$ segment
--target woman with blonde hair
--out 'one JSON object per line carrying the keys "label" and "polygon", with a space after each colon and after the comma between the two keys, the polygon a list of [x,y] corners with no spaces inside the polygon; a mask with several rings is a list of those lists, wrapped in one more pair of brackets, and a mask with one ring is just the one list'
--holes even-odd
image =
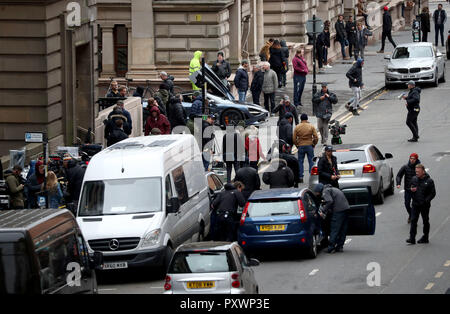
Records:
{"label": "woman with blonde hair", "polygon": [[53,171],[49,171],[47,174],[47,179],[45,189],[47,191],[48,195],[48,202],[49,208],[59,208],[62,204],[63,198],[63,194],[59,183],[56,175]]}

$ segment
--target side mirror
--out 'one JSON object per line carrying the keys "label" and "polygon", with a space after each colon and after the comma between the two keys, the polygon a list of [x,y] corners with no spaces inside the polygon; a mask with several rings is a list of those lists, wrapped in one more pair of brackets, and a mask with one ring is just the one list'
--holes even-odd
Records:
{"label": "side mirror", "polygon": [[260,264],[259,260],[252,258],[250,260],[249,258],[248,265],[248,266],[252,267],[259,266]]}
{"label": "side mirror", "polygon": [[386,60],[390,60],[391,59],[391,55],[385,55],[384,58]]}
{"label": "side mirror", "polygon": [[439,58],[443,57],[443,55],[439,50],[436,54],[436,57]]}
{"label": "side mirror", "polygon": [[92,270],[99,267],[103,265],[104,261],[103,257],[103,253],[98,251],[95,251],[92,256],[90,260]]}
{"label": "side mirror", "polygon": [[316,162],[318,159],[318,157],[316,156],[314,157],[313,158],[313,162]]}
{"label": "side mirror", "polygon": [[393,157],[394,156],[390,153],[386,153],[385,156],[386,159],[392,159]]}
{"label": "side mirror", "polygon": [[180,207],[180,203],[178,198],[176,197],[174,197],[170,199],[166,205],[166,210],[167,214],[173,213],[177,213],[179,211]]}

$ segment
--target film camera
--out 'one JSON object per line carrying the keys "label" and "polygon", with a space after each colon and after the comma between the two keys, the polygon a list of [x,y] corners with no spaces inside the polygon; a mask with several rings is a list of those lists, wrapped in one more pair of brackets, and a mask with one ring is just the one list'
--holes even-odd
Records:
{"label": "film camera", "polygon": [[342,125],[338,122],[340,121],[332,120],[331,120],[329,125],[330,133],[332,134],[332,138],[331,143],[333,145],[342,144],[341,134],[345,134],[347,125]]}

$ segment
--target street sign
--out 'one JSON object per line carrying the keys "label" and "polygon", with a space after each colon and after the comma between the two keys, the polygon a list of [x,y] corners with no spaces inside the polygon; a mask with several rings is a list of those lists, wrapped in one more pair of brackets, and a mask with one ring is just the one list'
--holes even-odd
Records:
{"label": "street sign", "polygon": [[44,133],[38,132],[29,132],[25,133],[25,142],[30,143],[43,143],[44,141]]}
{"label": "street sign", "polygon": [[[306,22],[306,25],[307,33],[317,33],[321,33],[322,32],[324,28],[324,24],[322,20],[317,18],[315,19],[311,19]],[[315,32],[314,31],[314,23],[315,25]]]}

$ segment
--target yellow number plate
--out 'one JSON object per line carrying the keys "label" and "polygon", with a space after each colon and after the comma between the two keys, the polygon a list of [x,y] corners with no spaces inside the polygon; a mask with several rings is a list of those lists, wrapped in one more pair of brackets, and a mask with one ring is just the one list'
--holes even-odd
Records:
{"label": "yellow number plate", "polygon": [[286,225],[261,225],[260,227],[260,231],[284,231],[286,227]]}
{"label": "yellow number plate", "polygon": [[214,288],[215,286],[215,282],[213,281],[195,281],[193,282],[187,282],[187,288],[190,289],[205,289]]}
{"label": "yellow number plate", "polygon": [[354,175],[354,170],[340,170],[340,175],[343,176]]}

